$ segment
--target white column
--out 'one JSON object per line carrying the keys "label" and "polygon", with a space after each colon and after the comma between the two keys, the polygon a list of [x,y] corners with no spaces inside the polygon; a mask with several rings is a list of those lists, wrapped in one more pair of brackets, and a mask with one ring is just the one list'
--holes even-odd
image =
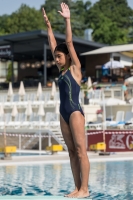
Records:
{"label": "white column", "polygon": [[19,134],[19,150],[21,150],[21,134]]}
{"label": "white column", "polygon": [[41,131],[39,131],[39,151],[43,150],[42,149],[42,142],[41,135]]}
{"label": "white column", "polygon": [[111,89],[111,98],[114,98],[114,91],[115,90]]}
{"label": "white column", "polygon": [[51,136],[49,134],[48,141],[48,146],[51,146]]}

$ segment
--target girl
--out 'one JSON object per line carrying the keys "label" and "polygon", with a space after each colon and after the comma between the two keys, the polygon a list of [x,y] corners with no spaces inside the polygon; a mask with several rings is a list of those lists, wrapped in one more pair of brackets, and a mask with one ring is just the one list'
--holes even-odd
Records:
{"label": "girl", "polygon": [[70,19],[70,12],[69,7],[65,3],[61,3],[61,11],[58,11],[65,21],[66,33],[66,39],[65,43],[57,45],[50,23],[43,7],[43,10],[42,8],[44,20],[47,26],[48,36],[49,45],[53,56],[60,73],[59,77],[58,82],[60,93],[60,123],[61,129],[66,145],[67,145],[69,154],[71,167],[73,175],[75,186],[75,190],[69,194],[64,196],[74,198],[83,198],[89,196],[88,185],[88,180],[90,167],[88,158],[86,150],[85,139],[85,131],[84,127],[85,123],[84,115],[79,103],[79,97],[81,78],[82,78],[81,71],[81,65],[74,48],[72,40],[72,35]]}

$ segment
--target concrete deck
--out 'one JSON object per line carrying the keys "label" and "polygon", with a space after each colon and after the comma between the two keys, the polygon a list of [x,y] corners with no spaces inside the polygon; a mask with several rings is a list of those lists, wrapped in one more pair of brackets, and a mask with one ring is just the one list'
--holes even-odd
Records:
{"label": "concrete deck", "polygon": [[[39,165],[37,164],[42,164],[63,163],[69,163],[69,157],[67,152],[63,152],[55,155],[47,155],[29,156],[12,156],[12,160],[1,160],[0,158],[0,166],[15,165],[29,165],[34,164]],[[88,152],[88,155],[90,162],[98,162],[115,161],[133,160],[133,152],[129,152],[117,153],[106,156],[99,156],[99,154],[97,153],[92,152]]]}

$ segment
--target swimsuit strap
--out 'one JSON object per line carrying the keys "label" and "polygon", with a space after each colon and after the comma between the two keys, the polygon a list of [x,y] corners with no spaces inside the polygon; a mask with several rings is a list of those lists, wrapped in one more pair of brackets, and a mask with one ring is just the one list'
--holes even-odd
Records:
{"label": "swimsuit strap", "polygon": [[60,71],[63,71],[64,70],[64,66],[63,69],[62,67]]}
{"label": "swimsuit strap", "polygon": [[[60,71],[63,71],[64,70],[64,66],[63,69],[62,67]],[[70,70],[70,67],[67,69]]]}

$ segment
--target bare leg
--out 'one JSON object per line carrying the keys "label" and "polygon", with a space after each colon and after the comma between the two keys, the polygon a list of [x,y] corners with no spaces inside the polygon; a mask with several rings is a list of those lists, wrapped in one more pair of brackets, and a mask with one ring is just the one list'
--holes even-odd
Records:
{"label": "bare leg", "polygon": [[77,198],[81,198],[88,197],[89,195],[88,186],[88,182],[89,176],[90,166],[87,154],[85,140],[85,127],[84,129],[85,120],[82,114],[78,111],[77,111],[73,113],[72,113],[70,117],[70,126],[72,133],[73,138],[76,150],[76,151],[78,155],[80,165],[81,175],[81,186],[78,192],[74,194],[73,194],[69,197]]}
{"label": "bare leg", "polygon": [[62,117],[61,115],[60,117],[60,121],[61,129],[66,145],[67,145],[69,154],[71,167],[74,180],[75,184],[75,190],[71,193],[67,195],[64,195],[68,197],[69,197],[69,196],[74,194],[75,193],[79,190],[81,186],[80,169],[79,161],[76,151],[72,135],[69,125],[66,123]]}
{"label": "bare leg", "polygon": [[125,99],[126,102],[128,99],[128,92],[127,89],[124,93]]}

